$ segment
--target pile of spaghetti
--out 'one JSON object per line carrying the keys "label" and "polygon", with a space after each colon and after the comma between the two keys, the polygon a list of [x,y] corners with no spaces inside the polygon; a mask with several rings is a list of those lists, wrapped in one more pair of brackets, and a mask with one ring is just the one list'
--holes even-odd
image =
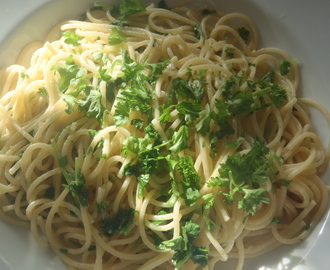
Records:
{"label": "pile of spaghetti", "polygon": [[79,20],[65,22],[61,27],[62,33],[58,40],[48,41],[34,52],[27,68],[21,63],[2,70],[0,96],[0,218],[9,222],[29,226],[38,244],[51,247],[70,269],[193,269],[201,267],[212,269],[230,258],[238,258],[237,269],[241,269],[245,259],[265,253],[283,244],[293,244],[305,238],[325,211],[328,201],[328,190],[317,174],[327,165],[329,153],[313,130],[307,108],[308,100],[297,98],[298,78],[297,63],[281,50],[273,48],[258,48],[258,32],[248,17],[238,13],[224,14],[219,11],[203,8],[195,10],[180,6],[169,8],[164,1],[144,7],[140,0],[126,1],[117,5],[97,3]]}

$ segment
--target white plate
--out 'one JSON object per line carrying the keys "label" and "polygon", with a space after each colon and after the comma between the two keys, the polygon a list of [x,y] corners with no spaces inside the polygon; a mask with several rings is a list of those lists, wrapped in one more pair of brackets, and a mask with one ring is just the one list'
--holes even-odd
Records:
{"label": "white plate", "polygon": [[[301,95],[312,98],[327,107],[330,102],[330,74],[329,70],[330,56],[329,50],[330,44],[330,17],[327,13],[330,9],[330,1],[320,0],[275,0],[204,0],[204,2],[219,8],[226,12],[241,12],[251,17],[258,26],[262,40],[261,46],[274,46],[284,49],[294,58],[299,59],[302,74],[301,85]],[[94,2],[94,0],[0,0],[0,68],[14,63],[18,53],[27,43],[34,41],[43,41],[48,31],[57,23],[65,19],[69,19],[82,13],[88,5]],[[330,263],[329,249],[330,241],[330,214],[329,210],[306,241],[293,246],[283,246],[270,253],[252,260],[247,260],[244,269],[249,270],[256,269],[265,270],[278,269],[311,270],[328,270]],[[28,231],[14,227],[0,221],[0,270],[15,270],[19,269],[30,270],[65,270],[65,266],[58,260],[51,250],[37,246]],[[323,117],[312,109],[312,117],[318,133],[327,145],[329,141],[329,129]],[[234,269],[234,264],[228,263],[222,269]],[[323,178],[329,185],[329,169]]]}

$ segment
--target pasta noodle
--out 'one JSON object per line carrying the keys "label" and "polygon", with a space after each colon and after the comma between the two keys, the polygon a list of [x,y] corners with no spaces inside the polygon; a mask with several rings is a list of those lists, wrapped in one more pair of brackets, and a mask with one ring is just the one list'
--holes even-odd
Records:
{"label": "pasta noodle", "polygon": [[48,40],[32,54],[30,63],[24,63],[29,58],[24,51],[16,64],[1,71],[0,116],[0,219],[30,228],[38,244],[51,247],[70,269],[214,269],[223,262],[233,258],[238,260],[237,269],[242,269],[245,259],[257,256],[284,244],[294,244],[306,238],[326,209],[328,202],[328,189],[319,176],[328,164],[330,152],[315,132],[309,116],[308,104],[322,111],[330,123],[329,113],[317,103],[297,96],[299,78],[298,63],[278,48],[258,48],[258,30],[246,15],[235,13],[227,14],[205,8],[191,9],[179,4],[169,9],[162,0],[163,9],[152,3],[144,9],[140,1],[125,1],[120,5],[97,4],[88,9],[84,18],[65,22],[61,25],[62,36],[56,40]]}

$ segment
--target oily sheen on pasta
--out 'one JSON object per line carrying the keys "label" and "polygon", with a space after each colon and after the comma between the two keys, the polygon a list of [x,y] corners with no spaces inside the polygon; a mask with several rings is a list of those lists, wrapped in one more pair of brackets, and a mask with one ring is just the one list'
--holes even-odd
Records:
{"label": "oily sheen on pasta", "polygon": [[242,269],[245,259],[257,256],[284,244],[293,244],[305,239],[325,211],[328,201],[328,190],[318,175],[328,163],[329,152],[314,131],[307,109],[309,103],[325,111],[312,101],[297,98],[299,76],[297,62],[277,48],[258,48],[258,34],[255,26],[247,16],[237,13],[227,14],[205,7],[193,10],[180,4],[170,7],[163,1],[144,7],[140,1],[127,1],[120,4],[96,3],[80,19],[62,23],[60,38],[48,41],[26,57],[25,50],[17,63],[1,71],[0,116],[0,216],[4,221],[29,227],[39,245],[51,247],[70,269],[214,269],[233,257],[237,262],[237,269]]}

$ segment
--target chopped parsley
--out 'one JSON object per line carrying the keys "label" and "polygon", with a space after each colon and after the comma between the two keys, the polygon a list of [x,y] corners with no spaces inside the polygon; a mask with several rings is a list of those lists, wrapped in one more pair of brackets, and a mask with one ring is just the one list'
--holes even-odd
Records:
{"label": "chopped parsley", "polygon": [[[170,174],[172,178],[172,197],[167,204],[171,205],[173,199],[175,202],[178,197],[182,197],[187,205],[191,206],[195,204],[197,200],[200,196],[200,177],[195,169],[192,157],[190,156],[179,157],[177,161],[172,156],[167,156],[168,165],[170,168]],[[180,180],[174,177],[176,170],[181,176]]]}
{"label": "chopped parsley", "polygon": [[277,216],[273,218],[271,222],[271,223],[275,225],[280,223],[282,220],[282,218]]}
{"label": "chopped parsley", "polygon": [[119,5],[120,18],[119,16],[120,21],[123,21],[135,14],[140,13],[142,13],[146,11],[146,9],[142,3],[142,0],[122,0],[123,4]]}
{"label": "chopped parsley", "polygon": [[[59,89],[62,94],[62,99],[67,103],[67,107],[66,111],[68,114],[72,113],[76,106],[80,112],[85,112],[86,117],[91,118],[95,118],[103,126],[105,122],[104,118],[107,110],[102,101],[103,97],[99,88],[93,88],[86,74],[87,72],[85,68],[79,66],[74,62],[73,55],[70,55],[66,60],[65,65],[59,66],[54,66],[51,68],[60,74]],[[106,97],[108,101],[112,101],[113,97],[113,91],[111,82],[109,82],[111,78],[106,78],[106,74],[103,73],[103,69],[100,69],[100,79],[107,80]],[[71,87],[71,91],[67,90]]]}
{"label": "chopped parsley", "polygon": [[213,193],[209,193],[205,195],[204,194],[203,198],[205,202],[205,209],[209,209],[212,208],[214,201],[214,197],[215,197]]}
{"label": "chopped parsley", "polygon": [[130,232],[129,227],[133,222],[135,211],[136,210],[132,208],[124,209],[121,208],[116,215],[112,218],[106,218],[101,220],[100,222],[100,226],[103,231],[104,235],[109,236],[111,236],[115,234],[115,233],[119,233],[125,235],[129,235]]}
{"label": "chopped parsley", "polygon": [[109,207],[110,203],[109,201],[102,201],[102,202],[95,204],[97,205],[97,209],[98,213],[100,213],[104,210],[105,210]]}
{"label": "chopped parsley", "polygon": [[246,42],[247,42],[249,37],[250,31],[245,28],[246,27],[240,27],[242,28],[238,28],[238,30],[237,30],[241,38]]}
{"label": "chopped parsley", "polygon": [[115,45],[123,43],[126,41],[126,36],[125,32],[120,29],[121,28],[113,27],[112,30],[112,34],[109,35],[108,40],[109,44],[111,45]]}
{"label": "chopped parsley", "polygon": [[174,132],[172,139],[173,140],[173,144],[170,150],[176,152],[174,153],[178,153],[182,151],[187,148],[188,148],[187,142],[188,140],[188,127],[184,125],[182,125],[179,129],[178,131]]}
{"label": "chopped parsley", "polygon": [[21,72],[20,75],[21,78],[26,79],[24,78],[28,79],[29,77],[29,75],[23,72]]}
{"label": "chopped parsley", "polygon": [[195,24],[193,27],[194,29],[194,33],[196,38],[199,39],[203,38],[204,36],[204,35],[202,31],[201,26],[199,24]]}
{"label": "chopped parsley", "polygon": [[78,206],[80,205],[84,207],[89,205],[88,200],[88,191],[85,185],[85,178],[81,171],[79,159],[76,157],[75,164],[75,171],[72,172],[67,170],[66,168],[68,164],[68,160],[67,156],[62,155],[58,146],[54,138],[51,143],[54,150],[58,159],[59,165],[61,169],[63,177],[66,182],[63,186],[70,190],[71,196],[72,194],[74,204]]}
{"label": "chopped parsley", "polygon": [[54,186],[50,186],[46,189],[45,194],[45,196],[49,199],[53,199],[55,194],[55,188]]}
{"label": "chopped parsley", "polygon": [[[225,81],[225,82],[221,87],[222,99],[217,99],[215,103],[218,112],[211,111],[207,108],[203,114],[205,118],[201,118],[204,122],[204,126],[203,123],[198,124],[197,131],[205,135],[209,129],[205,124],[206,123],[210,123],[211,118],[213,120],[218,124],[219,128],[213,135],[215,138],[220,139],[227,135],[235,133],[229,122],[230,118],[244,114],[248,115],[261,110],[273,104],[277,107],[279,107],[283,105],[287,98],[285,89],[277,84],[272,82],[272,76],[273,72],[269,72],[262,80],[255,82],[248,82],[249,86],[245,91],[238,91],[240,83],[238,77],[233,77]],[[267,97],[271,102],[266,102]]]}
{"label": "chopped parsley", "polygon": [[[122,53],[122,64],[121,66],[122,76],[117,79],[117,85],[120,81],[123,86],[117,97],[118,102],[115,107],[116,107],[115,113],[113,118],[117,126],[123,125],[129,121],[129,111],[138,111],[147,116],[148,124],[153,118],[153,109],[151,102],[154,98],[152,91],[147,85],[157,79],[157,75],[160,75],[166,67],[168,63],[167,61],[162,61],[158,64],[135,63],[130,57],[127,51],[123,50]],[[147,73],[151,71],[153,76],[149,77]]]}
{"label": "chopped parsley", "polygon": [[45,87],[41,87],[41,89],[40,87],[38,92],[40,95],[47,96],[48,96],[48,93],[46,88]]}
{"label": "chopped parsley", "polygon": [[74,62],[73,55],[70,55],[66,60],[65,65],[60,65],[62,66],[56,65],[51,68],[56,71],[60,74],[61,79],[59,83],[59,88],[60,92],[65,93],[68,89],[71,84],[81,84],[76,82],[79,81],[83,76],[85,74],[85,70],[84,68],[79,66]]}
{"label": "chopped parsley", "polygon": [[197,263],[203,267],[206,267],[208,263],[208,259],[209,253],[205,248],[199,247],[194,244],[195,239],[199,236],[200,232],[200,226],[196,224],[191,221],[186,221],[184,225],[181,228],[181,235],[177,238],[170,240],[161,242],[161,244],[157,247],[160,249],[171,249],[175,252],[173,256],[172,261],[176,269],[180,269],[190,258],[196,265]]}
{"label": "chopped parsley", "polygon": [[135,154],[131,160],[124,168],[124,173],[127,175],[135,175],[139,184],[138,189],[138,196],[141,197],[143,196],[146,188],[152,175],[160,174],[167,171],[168,169],[166,158],[160,154],[160,149],[166,144],[163,144],[152,124],[146,127],[147,134],[144,138],[140,138],[132,135],[125,140],[124,145],[122,150],[125,157],[130,153]]}
{"label": "chopped parsley", "polygon": [[215,14],[216,12],[216,10],[212,9],[214,10],[207,9],[203,9],[202,12],[203,15]]}
{"label": "chopped parsley", "polygon": [[160,0],[158,3],[158,8],[167,9],[169,10],[170,9],[167,4],[166,1],[167,0]]}
{"label": "chopped parsley", "polygon": [[177,78],[173,80],[173,88],[175,91],[177,97],[180,98],[187,98],[193,100],[199,101],[199,102],[203,99],[205,90],[202,86],[194,85],[188,80],[185,80],[181,78]]}
{"label": "chopped parsley", "polygon": [[83,39],[83,37],[75,34],[76,33],[74,33],[70,31],[67,31],[63,33],[62,36],[66,38],[65,39],[64,42],[68,44],[70,44],[74,46],[77,46],[82,45],[78,42]]}
{"label": "chopped parsley", "polygon": [[271,178],[276,177],[271,173],[276,174],[276,172],[271,172],[269,167],[273,166],[272,161],[269,160],[269,149],[262,143],[257,140],[255,140],[252,148],[247,153],[243,154],[237,153],[228,157],[225,163],[220,164],[219,173],[219,177],[212,178],[208,185],[210,187],[220,186],[229,188],[228,191],[222,191],[221,193],[225,195],[226,202],[230,203],[234,201],[238,201],[238,208],[243,209],[253,215],[256,214],[258,206],[262,203],[268,204],[270,201],[266,194],[269,192],[260,186]]}
{"label": "chopped parsley", "polygon": [[281,75],[285,76],[286,75],[290,72],[291,66],[293,64],[290,64],[294,61],[297,61],[295,60],[290,60],[292,61],[284,60],[283,60],[279,66],[279,70]]}
{"label": "chopped parsley", "polygon": [[189,124],[193,122],[198,118],[201,111],[201,107],[200,103],[196,102],[191,102],[184,100],[183,101],[179,103],[176,105],[172,105],[166,108],[162,107],[163,112],[162,113],[159,119],[159,121],[164,122],[168,122],[172,121],[170,114],[174,109],[178,110],[179,114],[179,118],[184,120],[186,124]]}
{"label": "chopped parsley", "polygon": [[282,179],[280,182],[281,186],[283,186],[288,187],[288,186],[292,181],[293,180]]}

